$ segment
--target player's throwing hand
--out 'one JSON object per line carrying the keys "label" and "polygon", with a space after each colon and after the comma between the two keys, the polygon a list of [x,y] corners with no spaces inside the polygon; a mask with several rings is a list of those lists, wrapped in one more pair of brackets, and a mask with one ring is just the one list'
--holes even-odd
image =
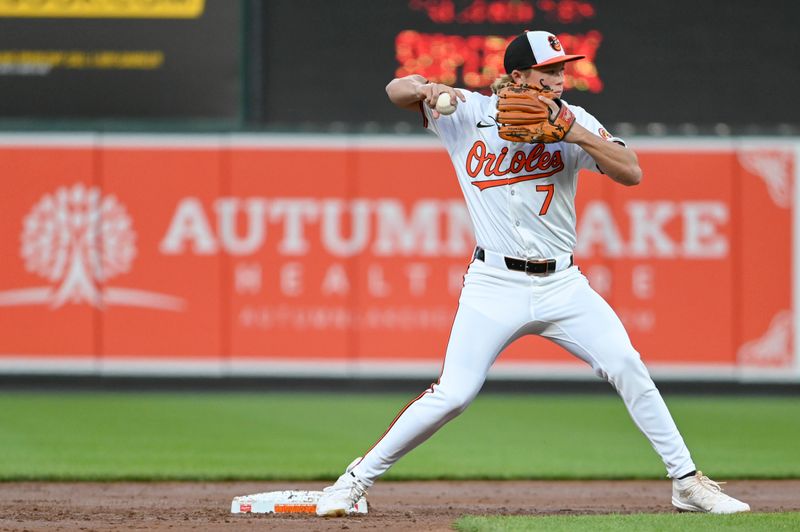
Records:
{"label": "player's throwing hand", "polygon": [[450,103],[455,106],[458,100],[463,102],[467,99],[461,91],[450,86],[438,83],[428,83],[417,86],[416,90],[416,96],[433,110],[432,115],[434,119],[438,119],[442,115],[436,108],[438,100],[440,95],[445,93],[450,95]]}

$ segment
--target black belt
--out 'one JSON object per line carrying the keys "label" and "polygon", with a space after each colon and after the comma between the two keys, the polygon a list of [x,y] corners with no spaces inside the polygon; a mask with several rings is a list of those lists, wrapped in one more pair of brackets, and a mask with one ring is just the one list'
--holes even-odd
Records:
{"label": "black belt", "polygon": [[[557,263],[555,259],[524,260],[511,257],[504,257],[506,267],[510,270],[525,272],[530,275],[545,275],[556,272]],[[485,261],[485,250],[479,246],[475,248],[474,258],[481,261]],[[572,254],[570,256],[570,263],[570,268],[574,263]]]}

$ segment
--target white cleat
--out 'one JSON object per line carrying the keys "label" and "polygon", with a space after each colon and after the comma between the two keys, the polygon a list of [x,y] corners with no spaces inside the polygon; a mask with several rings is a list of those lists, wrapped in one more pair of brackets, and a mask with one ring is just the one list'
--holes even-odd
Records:
{"label": "white cleat", "polygon": [[673,479],[673,487],[672,504],[681,511],[706,512],[716,514],[730,514],[750,511],[749,505],[723,493],[719,483],[715,482],[703,475],[701,471],[697,471],[695,476],[684,479]]}
{"label": "white cleat", "polygon": [[361,459],[361,456],[352,462],[334,484],[324,489],[323,494],[317,503],[316,508],[316,514],[319,516],[330,517],[341,517],[351,512],[354,507],[367,493],[367,485],[360,479],[353,474],[352,470]]}

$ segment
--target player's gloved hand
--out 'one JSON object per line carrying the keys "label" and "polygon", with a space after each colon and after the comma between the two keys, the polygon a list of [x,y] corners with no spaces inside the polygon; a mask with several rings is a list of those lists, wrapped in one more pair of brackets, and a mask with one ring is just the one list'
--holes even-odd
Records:
{"label": "player's gloved hand", "polygon": [[[508,84],[498,91],[497,110],[497,121],[499,125],[499,137],[513,142],[536,143],[552,143],[561,141],[570,130],[575,121],[575,117],[567,105],[557,98],[552,91],[525,85]],[[557,113],[552,112],[547,103],[539,99],[539,95],[552,100],[558,107]]]}

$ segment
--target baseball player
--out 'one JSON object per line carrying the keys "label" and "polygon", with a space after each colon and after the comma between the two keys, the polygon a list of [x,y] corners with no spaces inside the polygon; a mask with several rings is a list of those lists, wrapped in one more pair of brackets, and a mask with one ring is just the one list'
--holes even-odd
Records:
{"label": "baseball player", "polygon": [[[318,516],[343,516],[374,482],[398,460],[463,411],[477,395],[492,364],[504,348],[522,335],[535,334],[548,338],[591,366],[596,374],[610,383],[622,398],[634,422],[660,456],[673,483],[672,504],[680,510],[719,513],[747,512],[750,506],[723,493],[719,485],[698,471],[669,411],[615,312],[593,289],[573,261],[576,233],[575,199],[578,171],[586,168],[625,186],[639,185],[642,175],[636,154],[620,139],[609,134],[598,120],[581,107],[568,105],[561,97],[564,87],[564,63],[585,57],[566,54],[556,36],[544,31],[527,31],[510,42],[503,56],[506,74],[493,83],[491,96],[430,82],[417,74],[392,80],[386,88],[390,101],[401,108],[421,110],[424,126],[439,137],[450,156],[473,223],[477,245],[464,282],[440,378],[399,413],[382,437],[362,456],[353,461],[334,485],[327,488],[317,506]],[[441,94],[447,94],[457,110],[446,117],[435,107]]]}

